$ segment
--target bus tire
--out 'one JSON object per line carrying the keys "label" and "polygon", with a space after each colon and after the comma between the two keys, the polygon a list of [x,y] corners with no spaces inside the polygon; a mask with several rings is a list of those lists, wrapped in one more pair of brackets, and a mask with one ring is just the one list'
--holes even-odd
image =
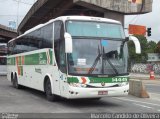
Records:
{"label": "bus tire", "polygon": [[51,84],[49,79],[47,79],[47,81],[45,83],[45,89],[46,97],[48,101],[57,101],[57,96],[53,94],[52,93],[52,89]]}
{"label": "bus tire", "polygon": [[11,73],[11,82],[13,86],[13,81],[14,77],[13,73]]}
{"label": "bus tire", "polygon": [[18,83],[18,79],[16,74],[13,79],[13,82],[12,83],[14,88],[19,89],[20,89],[20,85]]}

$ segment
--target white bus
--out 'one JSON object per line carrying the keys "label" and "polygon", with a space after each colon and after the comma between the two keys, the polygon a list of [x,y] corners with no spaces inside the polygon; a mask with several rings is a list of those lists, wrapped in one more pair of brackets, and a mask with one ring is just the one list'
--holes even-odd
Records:
{"label": "white bus", "polygon": [[7,55],[6,57],[7,53],[7,44],[5,43],[1,43],[0,46],[0,75],[6,75],[7,73]]}
{"label": "white bus", "polygon": [[[120,22],[104,18],[81,16],[64,16],[51,20],[44,24],[39,25],[32,29],[26,32],[22,35],[8,42],[8,51],[9,55],[7,59],[8,69],[7,67],[8,72],[7,77],[12,83],[15,88],[19,88],[20,86],[24,86],[39,90],[45,92],[48,100],[53,101],[57,100],[59,96],[69,99],[90,98],[99,99],[106,96],[116,96],[120,95],[123,96],[128,94],[129,86],[129,79],[127,69],[128,52],[127,45],[127,39],[125,39],[123,28]],[[140,47],[139,40],[132,36],[129,39],[134,41],[136,48],[136,52],[140,54]]]}

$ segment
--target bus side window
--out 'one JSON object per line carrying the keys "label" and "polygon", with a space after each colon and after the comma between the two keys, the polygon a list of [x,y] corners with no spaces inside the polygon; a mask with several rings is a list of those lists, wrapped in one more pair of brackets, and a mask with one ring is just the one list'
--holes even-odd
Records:
{"label": "bus side window", "polygon": [[56,61],[58,66],[59,66],[59,56],[60,42],[60,36],[61,22],[60,21],[56,21],[55,23],[54,21],[54,48]]}
{"label": "bus side window", "polygon": [[56,21],[54,24],[54,45],[55,55],[58,66],[62,72],[65,72],[66,71],[66,67],[65,63],[66,65],[65,56],[65,51],[64,47],[65,49],[64,38],[64,29],[63,22],[61,21]]}

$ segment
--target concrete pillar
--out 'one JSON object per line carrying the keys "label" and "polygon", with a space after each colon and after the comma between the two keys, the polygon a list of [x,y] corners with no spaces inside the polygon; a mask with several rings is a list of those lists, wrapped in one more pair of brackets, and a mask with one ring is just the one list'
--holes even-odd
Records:
{"label": "concrete pillar", "polygon": [[104,18],[107,18],[116,20],[121,22],[124,27],[124,14],[118,12],[108,11],[110,10],[104,12]]}

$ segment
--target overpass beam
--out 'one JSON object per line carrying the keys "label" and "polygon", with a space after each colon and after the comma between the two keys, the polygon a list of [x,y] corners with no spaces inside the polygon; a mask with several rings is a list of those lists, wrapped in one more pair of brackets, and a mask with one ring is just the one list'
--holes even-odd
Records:
{"label": "overpass beam", "polygon": [[121,22],[124,27],[124,14],[116,12],[111,11],[107,10],[109,11],[105,11],[104,14],[104,18],[107,18],[116,20]]}

